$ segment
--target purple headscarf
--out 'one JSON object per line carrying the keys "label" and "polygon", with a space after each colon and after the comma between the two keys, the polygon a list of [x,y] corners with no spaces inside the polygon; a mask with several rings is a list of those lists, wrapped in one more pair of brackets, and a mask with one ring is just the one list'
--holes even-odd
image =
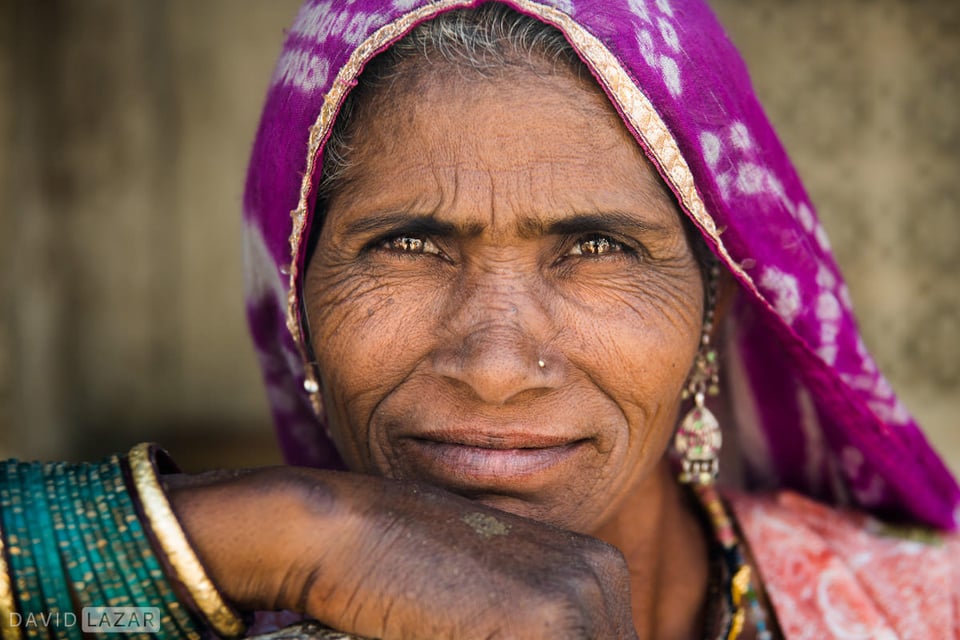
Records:
{"label": "purple headscarf", "polygon": [[[744,64],[703,0],[507,0],[506,5],[558,28],[577,51],[704,239],[739,284],[738,300],[728,319],[723,369],[737,424],[724,426],[737,448],[747,488],[789,487],[834,504],[851,504],[876,513],[901,517],[951,530],[960,528],[960,488],[868,355],[855,324],[849,294],[830,251],[829,242],[800,181],[754,95]],[[324,429],[318,382],[306,365],[299,308],[306,247],[321,173],[322,150],[337,112],[366,63],[418,24],[448,10],[483,4],[483,0],[308,0],[296,18],[275,71],[252,154],[244,202],[247,276],[247,310],[283,452],[290,463],[324,467],[343,466]]]}

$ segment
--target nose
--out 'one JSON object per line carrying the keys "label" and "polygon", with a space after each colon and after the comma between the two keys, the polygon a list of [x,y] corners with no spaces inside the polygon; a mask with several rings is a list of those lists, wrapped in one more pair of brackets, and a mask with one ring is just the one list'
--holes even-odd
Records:
{"label": "nose", "polygon": [[553,330],[549,315],[543,307],[542,301],[526,287],[514,280],[489,275],[484,282],[467,283],[453,304],[444,329],[447,336],[434,354],[433,363],[435,372],[470,390],[477,400],[489,405],[502,406],[556,388],[561,382],[563,368],[561,358],[551,345]]}

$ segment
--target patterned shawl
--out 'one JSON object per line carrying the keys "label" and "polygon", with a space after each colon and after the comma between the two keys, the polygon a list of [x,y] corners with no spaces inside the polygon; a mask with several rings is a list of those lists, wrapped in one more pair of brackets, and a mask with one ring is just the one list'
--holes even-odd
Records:
{"label": "patterned shawl", "polygon": [[[747,488],[790,488],[832,504],[851,504],[865,510],[949,529],[960,528],[960,488],[876,367],[857,330],[847,289],[831,254],[829,242],[799,179],[755,97],[744,64],[703,0],[506,0],[507,5],[557,27],[575,48],[706,242],[739,283],[738,299],[729,319],[723,367],[737,425],[724,425],[737,450]],[[299,295],[323,148],[338,109],[366,62],[421,22],[449,9],[479,5],[485,0],[307,0],[289,32],[269,89],[251,160],[244,202],[247,310],[283,452],[290,463],[326,467],[342,466],[319,417],[320,395],[303,356]]]}

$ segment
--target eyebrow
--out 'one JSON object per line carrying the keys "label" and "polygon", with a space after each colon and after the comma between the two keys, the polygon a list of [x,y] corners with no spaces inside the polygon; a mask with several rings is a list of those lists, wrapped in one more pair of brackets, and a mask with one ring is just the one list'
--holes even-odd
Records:
{"label": "eyebrow", "polygon": [[[611,211],[579,213],[556,220],[544,222],[535,218],[525,218],[518,223],[518,231],[521,237],[530,238],[548,235],[576,235],[590,232],[607,231],[629,234],[668,233],[672,229],[665,225],[638,218],[636,214],[615,210]],[[482,223],[470,223],[463,225],[437,219],[434,213],[416,214],[398,211],[370,215],[349,223],[344,230],[347,235],[370,235],[378,232],[391,233],[415,233],[443,237],[459,236],[470,237],[480,235],[486,226]]]}
{"label": "eyebrow", "polygon": [[[652,233],[663,234],[670,231],[670,227],[662,224],[639,218],[636,214],[632,214],[622,211],[615,210],[599,212],[579,213],[546,223],[546,234],[565,235],[575,235],[595,231],[610,231],[631,234],[643,234]],[[521,222],[521,233],[533,235],[544,235],[543,225],[537,219]]]}
{"label": "eyebrow", "polygon": [[454,235],[457,231],[457,224],[438,220],[434,214],[412,214],[404,212],[388,212],[375,214],[354,221],[347,225],[345,231],[346,235],[367,235],[382,232],[399,233],[397,232],[420,233],[429,235],[446,236]]}

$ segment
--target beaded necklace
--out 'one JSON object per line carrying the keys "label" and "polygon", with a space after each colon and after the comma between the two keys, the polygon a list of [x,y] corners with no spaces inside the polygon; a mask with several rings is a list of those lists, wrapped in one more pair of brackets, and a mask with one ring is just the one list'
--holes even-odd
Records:
{"label": "beaded necklace", "polygon": [[768,624],[766,612],[761,604],[753,583],[751,567],[747,564],[740,541],[726,507],[713,484],[692,484],[691,489],[710,526],[715,549],[711,562],[711,586],[708,593],[709,604],[704,637],[708,640],[736,640],[743,632],[748,616],[756,627],[756,640],[772,640],[773,636]]}

